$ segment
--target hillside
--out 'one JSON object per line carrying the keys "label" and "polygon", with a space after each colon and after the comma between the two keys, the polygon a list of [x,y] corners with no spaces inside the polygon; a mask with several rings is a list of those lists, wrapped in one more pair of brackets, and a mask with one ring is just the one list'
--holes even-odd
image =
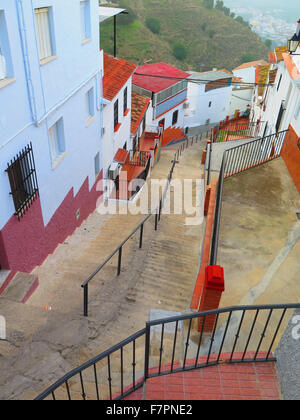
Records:
{"label": "hillside", "polygon": [[[131,18],[118,16],[118,56],[136,63],[164,61],[186,70],[205,71],[214,67],[231,69],[246,61],[267,58],[268,49],[258,36],[249,29],[215,9],[207,9],[204,5],[202,0],[119,0],[119,3],[112,5],[132,9]],[[101,46],[106,52],[113,53],[113,21],[111,19],[101,24]],[[146,18],[153,18],[160,22],[160,33],[153,33],[146,25]],[[186,53],[186,57],[179,60],[174,56],[173,49],[176,43],[182,44]],[[133,20],[128,24],[124,24],[124,20]]]}

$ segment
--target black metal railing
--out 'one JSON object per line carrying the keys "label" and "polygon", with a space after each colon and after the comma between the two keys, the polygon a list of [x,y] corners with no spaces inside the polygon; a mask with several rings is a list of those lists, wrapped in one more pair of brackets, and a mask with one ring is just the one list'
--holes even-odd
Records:
{"label": "black metal railing", "polygon": [[146,151],[137,151],[137,153],[136,151],[131,159],[130,158],[129,164],[136,166],[140,166],[145,167],[150,157],[150,153]]}
{"label": "black metal railing", "polygon": [[[167,178],[166,185],[161,197],[157,208],[143,219],[131,233],[127,237],[105,260],[89,277],[81,286],[83,289],[83,310],[84,316],[88,317],[89,295],[89,284],[95,277],[107,264],[114,256],[118,255],[117,276],[121,275],[122,257],[123,249],[125,245],[138,231],[140,232],[139,239],[139,248],[141,249],[143,244],[144,226],[154,216],[154,228],[156,232],[158,228],[158,224],[161,219],[161,215],[164,202],[170,182],[171,182],[175,166],[183,152],[185,150],[197,143],[207,136],[211,132],[207,132],[200,135],[191,137],[180,144],[174,157],[169,174]],[[150,166],[150,158],[149,155],[145,170],[148,173]]]}
{"label": "black metal railing", "polygon": [[288,130],[286,130],[258,139],[254,140],[232,148],[226,151],[226,163],[224,171],[224,176],[227,177],[236,174],[265,163],[280,156],[286,134]]}
{"label": "black metal railing", "polygon": [[[146,327],[130,337],[65,375],[58,381],[37,397],[36,400],[50,399],[55,400],[84,400],[88,399],[99,400],[120,400],[142,386],[150,378],[180,372],[188,371],[226,363],[272,362],[276,361],[273,354],[288,320],[296,310],[300,311],[300,304],[284,304],[278,305],[240,306],[178,316],[146,322]],[[208,324],[212,327],[207,329]]]}
{"label": "black metal railing", "polygon": [[222,206],[224,180],[229,177],[247,170],[261,165],[277,158],[280,157],[281,152],[288,130],[280,132],[263,138],[257,139],[229,149],[224,152],[220,170],[217,188],[213,227],[213,231],[210,254],[210,265],[217,265],[217,260],[220,226]]}
{"label": "black metal railing", "polygon": [[225,123],[223,128],[221,124],[217,129],[214,130],[214,142],[228,141],[232,140],[236,140],[240,138],[251,138],[260,136],[260,134],[264,132],[264,129],[267,123],[263,121],[255,122],[241,122],[235,121],[237,122],[231,122]]}
{"label": "black metal railing", "polygon": [[[154,228],[157,232],[159,222],[161,218],[161,214],[166,194],[170,183],[172,179],[174,169],[177,161],[176,157],[178,156],[177,151],[172,162],[172,165],[167,179],[165,188],[160,198],[159,204],[155,210],[150,212],[137,226],[105,260],[89,277],[81,286],[83,289],[83,308],[84,316],[87,317],[88,315],[89,293],[89,284],[95,277],[112,259],[116,255],[118,255],[117,272],[117,276],[121,275],[122,257],[123,249],[126,244],[138,231],[140,232],[139,239],[139,248],[141,249],[143,245],[144,226],[148,221],[154,217]],[[148,164],[150,162],[148,158]]]}

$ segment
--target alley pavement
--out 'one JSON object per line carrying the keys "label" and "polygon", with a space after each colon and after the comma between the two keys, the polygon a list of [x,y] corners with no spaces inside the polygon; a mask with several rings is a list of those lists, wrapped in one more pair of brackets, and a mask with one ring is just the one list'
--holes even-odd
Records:
{"label": "alley pavement", "polygon": [[[124,245],[121,275],[116,275],[118,257],[114,257],[92,281],[89,288],[89,318],[83,317],[83,292],[81,285],[87,278],[133,230],[146,215],[99,215],[96,210],[75,233],[56,249],[34,273],[38,276],[40,285],[25,305],[0,297],[2,315],[7,319],[7,341],[0,342],[0,399],[31,399],[71,369],[86,361],[145,326],[151,308],[180,312],[188,310],[199,267],[203,224],[190,225],[186,223],[187,214],[162,214],[157,231],[154,230],[154,216],[146,223],[144,229],[143,248],[139,250],[139,233]],[[172,179],[200,179],[203,172],[201,157],[205,144],[204,140],[183,151],[175,168]],[[160,159],[151,174],[151,179],[165,179],[169,172],[177,147],[162,150]],[[145,188],[141,193],[140,201],[149,195]],[[198,194],[194,185],[193,198]]]}

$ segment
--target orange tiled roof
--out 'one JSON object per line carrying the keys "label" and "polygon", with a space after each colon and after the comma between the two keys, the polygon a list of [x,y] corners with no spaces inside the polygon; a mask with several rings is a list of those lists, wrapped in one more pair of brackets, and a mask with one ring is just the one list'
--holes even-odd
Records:
{"label": "orange tiled roof", "polygon": [[256,61],[244,63],[234,69],[234,70],[247,69],[245,68],[255,67],[259,65],[265,66],[269,64],[264,60],[258,60]]}
{"label": "orange tiled roof", "polygon": [[116,153],[114,157],[114,160],[120,163],[125,163],[128,153],[128,151],[124,149],[121,149],[119,148]]}
{"label": "orange tiled roof", "polygon": [[274,51],[269,53],[269,62],[272,63],[278,63],[284,60],[283,56],[283,52],[284,53],[288,52],[288,47],[286,46],[282,46],[280,47],[276,47]]}
{"label": "orange tiled roof", "polygon": [[104,98],[108,100],[112,100],[118,93],[122,88],[134,72],[137,66],[132,63],[119,58],[115,58],[107,53],[104,53],[104,66],[103,89],[103,94]]}
{"label": "orange tiled roof", "polygon": [[131,113],[131,133],[134,134],[137,130],[147,110],[149,104],[151,100],[148,98],[133,91],[132,92]]}
{"label": "orange tiled roof", "polygon": [[257,66],[256,75],[256,83],[258,83],[259,84],[258,89],[258,94],[259,96],[263,96],[266,86],[267,80],[269,73],[270,66],[269,64],[265,66],[259,65]]}
{"label": "orange tiled roof", "polygon": [[271,70],[269,74],[269,81],[270,83],[274,83],[277,75],[278,69],[274,69],[276,70]]}

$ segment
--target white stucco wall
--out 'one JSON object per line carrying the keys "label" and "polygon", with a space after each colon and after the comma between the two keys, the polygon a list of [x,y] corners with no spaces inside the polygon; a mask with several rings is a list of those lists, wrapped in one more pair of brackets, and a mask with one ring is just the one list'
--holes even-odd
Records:
{"label": "white stucco wall", "polygon": [[[99,31],[98,0],[90,0],[91,14],[91,39],[85,45],[81,42],[80,19],[80,0],[52,0],[14,1],[0,0],[0,10],[4,11],[13,69],[14,82],[0,89],[0,230],[15,212],[11,196],[8,176],[4,171],[8,162],[30,142],[32,141],[44,223],[46,226],[56,210],[73,187],[75,195],[88,176],[90,188],[95,182],[94,158],[101,150],[101,109],[100,105],[101,87],[101,55],[99,49]],[[41,66],[39,61],[33,7],[52,7],[55,41],[55,60]],[[59,164],[54,169],[51,160],[48,129],[61,118],[63,118],[65,147],[65,153]],[[87,109],[86,94],[92,86],[94,90],[94,118],[87,126]]]}
{"label": "white stucco wall", "polygon": [[229,116],[233,116],[238,109],[242,114],[246,109],[248,104],[252,105],[253,89],[233,89],[232,92],[229,110]]}
{"label": "white stucco wall", "polygon": [[[130,133],[131,127],[131,110],[125,117],[123,114],[123,103],[124,91],[127,86],[128,92],[128,107],[131,107],[131,97],[132,77],[127,82],[115,97],[108,105],[104,106],[103,113],[104,126],[105,132],[102,139],[102,165],[104,173],[104,177],[106,177],[108,168],[113,161],[114,156],[119,148],[122,148],[127,141],[127,150],[132,150],[132,142]],[[119,103],[119,122],[121,125],[117,132],[114,132],[114,104],[118,99]]]}
{"label": "white stucco wall", "polygon": [[[187,101],[189,105],[187,109],[184,110],[184,127],[194,127],[206,124],[207,120],[211,123],[215,123],[225,119],[228,114],[232,90],[232,86],[220,88],[205,92],[205,85],[200,85],[193,83],[188,83],[188,97]],[[210,102],[212,106],[209,106]]]}

